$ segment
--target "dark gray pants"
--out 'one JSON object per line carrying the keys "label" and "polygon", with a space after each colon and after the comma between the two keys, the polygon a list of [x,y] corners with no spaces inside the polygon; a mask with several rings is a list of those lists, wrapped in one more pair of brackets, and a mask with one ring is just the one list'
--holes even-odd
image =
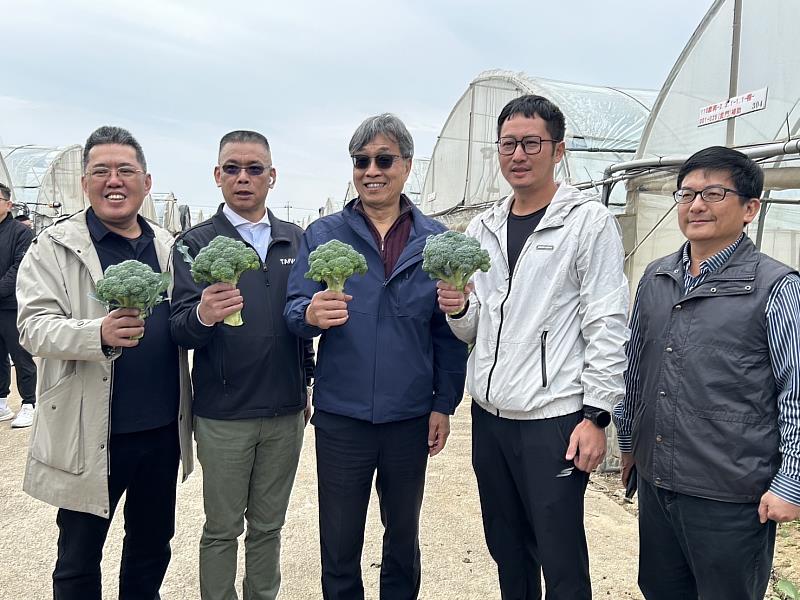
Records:
{"label": "dark gray pants", "polygon": [[421,566],[418,531],[428,454],[427,440],[429,417],[425,416],[391,423],[375,424],[317,410],[312,419],[315,431],[318,483],[323,599],[328,600],[364,600],[364,591],[361,573],[361,559],[366,518],[373,478],[377,470],[376,486],[384,532],[379,597],[383,600],[413,600],[418,597],[421,579]]}
{"label": "dark gray pants", "polygon": [[548,600],[587,600],[591,598],[588,552],[583,521],[584,495],[589,475],[578,470],[571,461],[565,460],[569,437],[583,417],[581,411],[556,418],[534,420],[514,420],[497,417],[472,403],[473,465],[478,482],[484,530],[488,548],[498,567],[499,582],[503,600],[538,600],[542,598],[541,575],[543,570]]}
{"label": "dark gray pants", "polygon": [[22,403],[35,404],[36,394],[36,381],[37,373],[36,366],[31,355],[19,344],[19,334],[16,323],[17,311],[13,310],[0,309],[0,398],[7,397],[10,393],[11,376],[10,367],[7,355],[13,360],[17,378],[16,382],[18,391],[22,399]]}
{"label": "dark gray pants", "polygon": [[759,523],[758,504],[728,503],[691,496],[657,488],[640,476],[638,482],[640,547],[639,586],[647,600],[763,600],[770,576],[776,531],[776,522]]}

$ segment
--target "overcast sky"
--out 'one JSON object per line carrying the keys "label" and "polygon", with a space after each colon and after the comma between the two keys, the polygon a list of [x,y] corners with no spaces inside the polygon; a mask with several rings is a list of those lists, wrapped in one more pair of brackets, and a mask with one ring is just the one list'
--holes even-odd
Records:
{"label": "overcast sky", "polygon": [[503,69],[572,82],[658,90],[712,0],[563,0],[559,2],[444,0],[278,1],[88,1],[0,0],[0,145],[35,144],[55,146],[83,143],[91,131],[104,123],[127,127],[144,147],[155,193],[173,191],[180,201],[210,213],[222,198],[211,177],[220,136],[233,129],[256,129],[269,137],[279,178],[267,202],[283,218],[289,204],[297,221],[324,203],[327,197],[342,200],[352,171],[346,147],[354,128],[367,116],[390,110],[402,118],[415,138],[417,157],[429,156],[449,112],[477,74],[488,69]]}

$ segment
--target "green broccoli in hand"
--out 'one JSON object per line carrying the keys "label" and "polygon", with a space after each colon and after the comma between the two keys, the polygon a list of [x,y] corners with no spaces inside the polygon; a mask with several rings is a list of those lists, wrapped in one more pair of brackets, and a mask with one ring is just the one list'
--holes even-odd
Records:
{"label": "green broccoli in hand", "polygon": [[480,243],[475,239],[455,231],[447,231],[440,234],[428,236],[423,252],[423,261],[422,268],[432,279],[441,280],[455,287],[462,292],[474,273],[479,270],[485,272],[490,269],[490,258],[488,252],[480,247]]}
{"label": "green broccoli in hand", "polygon": [[[255,251],[242,242],[226,236],[219,235],[199,251],[196,257],[192,261],[184,244],[179,244],[178,249],[190,264],[191,273],[195,282],[202,284],[227,283],[236,286],[242,273],[248,270],[258,270],[262,267],[259,258]],[[240,310],[224,318],[224,323],[231,326],[241,326],[243,322]]]}
{"label": "green broccoli in hand", "polygon": [[355,274],[364,274],[368,271],[365,257],[358,252],[351,246],[338,240],[334,239],[319,246],[309,254],[309,270],[304,276],[317,282],[324,281],[329,289],[336,292],[343,292],[346,279]]}
{"label": "green broccoli in hand", "polygon": [[[109,266],[105,271],[103,279],[98,281],[96,287],[96,294],[98,299],[106,303],[110,310],[118,308],[134,308],[140,311],[139,318],[144,319],[150,315],[154,307],[165,299],[162,294],[167,290],[170,282],[170,275],[166,273],[157,273],[149,266],[136,260],[127,260],[117,264]],[[130,338],[141,339],[144,334]]]}

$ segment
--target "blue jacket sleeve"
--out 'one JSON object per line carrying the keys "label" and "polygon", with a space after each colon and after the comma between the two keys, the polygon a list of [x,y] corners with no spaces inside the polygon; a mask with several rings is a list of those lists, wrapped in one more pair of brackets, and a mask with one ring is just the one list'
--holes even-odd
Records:
{"label": "blue jacket sleeve", "polygon": [[467,345],[459,340],[452,332],[447,322],[445,314],[436,305],[431,324],[431,333],[433,342],[434,362],[434,392],[433,411],[449,415],[454,413],[463,396],[466,372],[467,352]]}
{"label": "blue jacket sleeve", "polygon": [[296,257],[287,282],[287,300],[284,310],[284,318],[290,331],[299,337],[306,339],[310,339],[321,334],[323,330],[306,323],[305,316],[306,309],[313,295],[325,287],[320,283],[305,278],[304,275],[308,268],[308,257],[311,251],[310,238],[313,234],[309,228],[304,234]]}

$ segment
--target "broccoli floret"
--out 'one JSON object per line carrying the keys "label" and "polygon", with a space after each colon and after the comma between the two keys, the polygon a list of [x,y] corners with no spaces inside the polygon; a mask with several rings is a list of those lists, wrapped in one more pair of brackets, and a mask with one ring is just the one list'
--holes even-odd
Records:
{"label": "broccoli floret", "polygon": [[[110,310],[118,308],[134,308],[140,311],[139,317],[145,320],[151,313],[153,308],[165,299],[162,294],[167,290],[170,282],[170,276],[166,273],[157,273],[149,266],[136,260],[127,260],[109,267],[105,270],[103,279],[98,281],[96,287],[96,294],[98,299],[106,303]],[[141,339],[142,335],[130,339]]]}
{"label": "broccoli floret", "polygon": [[447,231],[437,235],[428,236],[423,252],[423,261],[422,268],[432,279],[441,280],[454,286],[462,292],[473,274],[478,270],[486,272],[490,267],[490,258],[488,252],[482,249],[478,240],[455,231]]}
{"label": "broccoli floret", "polygon": [[[220,282],[237,285],[241,274],[248,270],[259,270],[261,266],[259,257],[255,251],[242,242],[226,236],[219,235],[199,251],[192,262],[184,246],[177,248],[191,264],[191,273],[195,282],[202,284],[212,284]],[[231,326],[241,326],[243,322],[240,310],[224,318],[224,323]]]}
{"label": "broccoli floret", "polygon": [[343,292],[346,279],[355,274],[364,275],[367,271],[367,265],[365,257],[358,252],[351,246],[335,239],[319,246],[309,254],[309,270],[304,276],[317,282],[324,281],[329,289],[336,292]]}

